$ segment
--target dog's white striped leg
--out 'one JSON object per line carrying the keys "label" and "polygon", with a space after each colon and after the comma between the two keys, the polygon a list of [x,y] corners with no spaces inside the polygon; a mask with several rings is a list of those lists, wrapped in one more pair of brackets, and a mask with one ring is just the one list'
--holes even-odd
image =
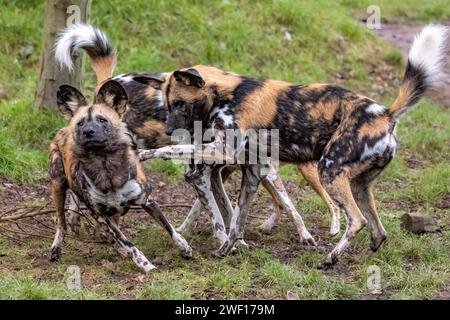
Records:
{"label": "dog's white striped leg", "polygon": [[223,218],[220,211],[211,188],[211,178],[212,170],[211,166],[201,165],[197,165],[194,170],[189,171],[185,175],[186,181],[193,186],[201,203],[210,216],[215,237],[219,240],[221,247],[224,243],[228,243],[228,239]]}
{"label": "dog's white striped leg", "polygon": [[235,244],[239,241],[242,245],[247,246],[243,240],[246,221],[253,198],[256,195],[257,189],[261,180],[260,171],[260,165],[242,165],[242,183],[238,201],[231,218],[229,232],[229,241],[221,246],[217,252],[218,255],[225,255],[231,252],[235,249]]}
{"label": "dog's white striped leg", "polygon": [[[223,218],[226,226],[229,221],[233,212],[233,208],[224,188],[223,181],[226,180],[235,169],[235,167],[229,166],[222,166],[216,167],[216,165],[212,172],[211,181],[211,189],[214,195],[218,206]],[[175,231],[181,232],[190,231],[195,223],[200,217],[201,211],[203,207],[200,200],[197,198],[194,203],[188,215],[180,226]]]}
{"label": "dog's white striped leg", "polygon": [[120,230],[116,224],[110,218],[106,216],[97,216],[97,222],[106,226],[111,234],[113,238],[122,249],[131,255],[132,259],[137,266],[142,270],[147,273],[152,270],[156,268],[145,256],[134,244],[130,242]]}

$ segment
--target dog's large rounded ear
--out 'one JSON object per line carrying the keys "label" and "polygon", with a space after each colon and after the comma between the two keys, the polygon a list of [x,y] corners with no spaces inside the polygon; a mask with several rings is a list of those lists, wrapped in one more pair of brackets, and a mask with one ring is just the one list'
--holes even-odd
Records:
{"label": "dog's large rounded ear", "polygon": [[201,74],[195,69],[193,68],[188,68],[190,69],[182,70],[178,70],[173,73],[174,78],[179,82],[182,82],[184,85],[189,86],[195,86],[199,88],[201,88],[205,86],[205,81]]}
{"label": "dog's large rounded ear", "polygon": [[66,119],[70,120],[76,112],[80,106],[86,106],[87,104],[85,97],[76,89],[68,85],[63,85],[59,87],[57,94],[57,104],[59,109]]}
{"label": "dog's large rounded ear", "polygon": [[133,79],[134,80],[142,84],[151,86],[152,87],[156,89],[161,89],[162,85],[165,81],[167,77],[167,73],[141,73],[141,74],[134,76]]}
{"label": "dog's large rounded ear", "polygon": [[125,89],[120,85],[120,83],[114,80],[109,80],[103,84],[100,88],[95,98],[95,104],[104,104],[114,109],[121,117],[126,110],[126,106],[128,99]]}

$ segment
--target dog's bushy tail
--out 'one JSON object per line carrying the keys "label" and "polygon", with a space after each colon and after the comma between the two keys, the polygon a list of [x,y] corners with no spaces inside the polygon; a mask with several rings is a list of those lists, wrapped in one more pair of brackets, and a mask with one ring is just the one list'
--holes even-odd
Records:
{"label": "dog's bushy tail", "polygon": [[100,83],[112,76],[117,60],[117,54],[115,50],[108,41],[107,36],[100,30],[90,25],[84,24],[73,24],[62,31],[58,36],[55,45],[55,58],[61,66],[73,71],[73,55],[76,50],[80,49],[84,49],[92,60],[92,65],[97,77],[97,82]]}
{"label": "dog's bushy tail", "polygon": [[439,80],[445,58],[448,31],[447,27],[440,25],[427,25],[416,36],[409,52],[407,65],[403,80],[400,86],[399,93],[396,99],[391,106],[389,110],[395,120],[406,113],[413,105],[417,103],[427,90],[431,87]]}

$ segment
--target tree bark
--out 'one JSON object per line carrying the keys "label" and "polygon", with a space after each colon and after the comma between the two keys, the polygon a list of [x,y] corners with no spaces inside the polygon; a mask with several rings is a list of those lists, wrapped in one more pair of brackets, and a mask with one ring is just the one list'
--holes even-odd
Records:
{"label": "tree bark", "polygon": [[65,84],[71,85],[81,90],[83,70],[84,70],[84,54],[81,52],[76,54],[74,58],[74,70],[71,74],[66,70],[61,70],[57,64],[54,55],[54,46],[57,33],[71,24],[82,22],[86,23],[89,22],[91,7],[91,0],[47,0],[45,6],[45,17],[43,33],[43,43],[40,66],[39,78],[34,101],[34,108],[46,108],[50,109],[56,107],[56,94],[60,85]]}

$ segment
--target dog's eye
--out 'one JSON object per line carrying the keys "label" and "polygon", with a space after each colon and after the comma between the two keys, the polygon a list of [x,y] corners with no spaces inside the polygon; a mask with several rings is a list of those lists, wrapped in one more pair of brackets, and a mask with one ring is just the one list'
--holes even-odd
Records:
{"label": "dog's eye", "polygon": [[84,122],[82,121],[80,121],[76,124],[80,127],[83,126]]}
{"label": "dog's eye", "polygon": [[100,123],[106,123],[107,121],[105,118],[99,117],[98,120]]}

